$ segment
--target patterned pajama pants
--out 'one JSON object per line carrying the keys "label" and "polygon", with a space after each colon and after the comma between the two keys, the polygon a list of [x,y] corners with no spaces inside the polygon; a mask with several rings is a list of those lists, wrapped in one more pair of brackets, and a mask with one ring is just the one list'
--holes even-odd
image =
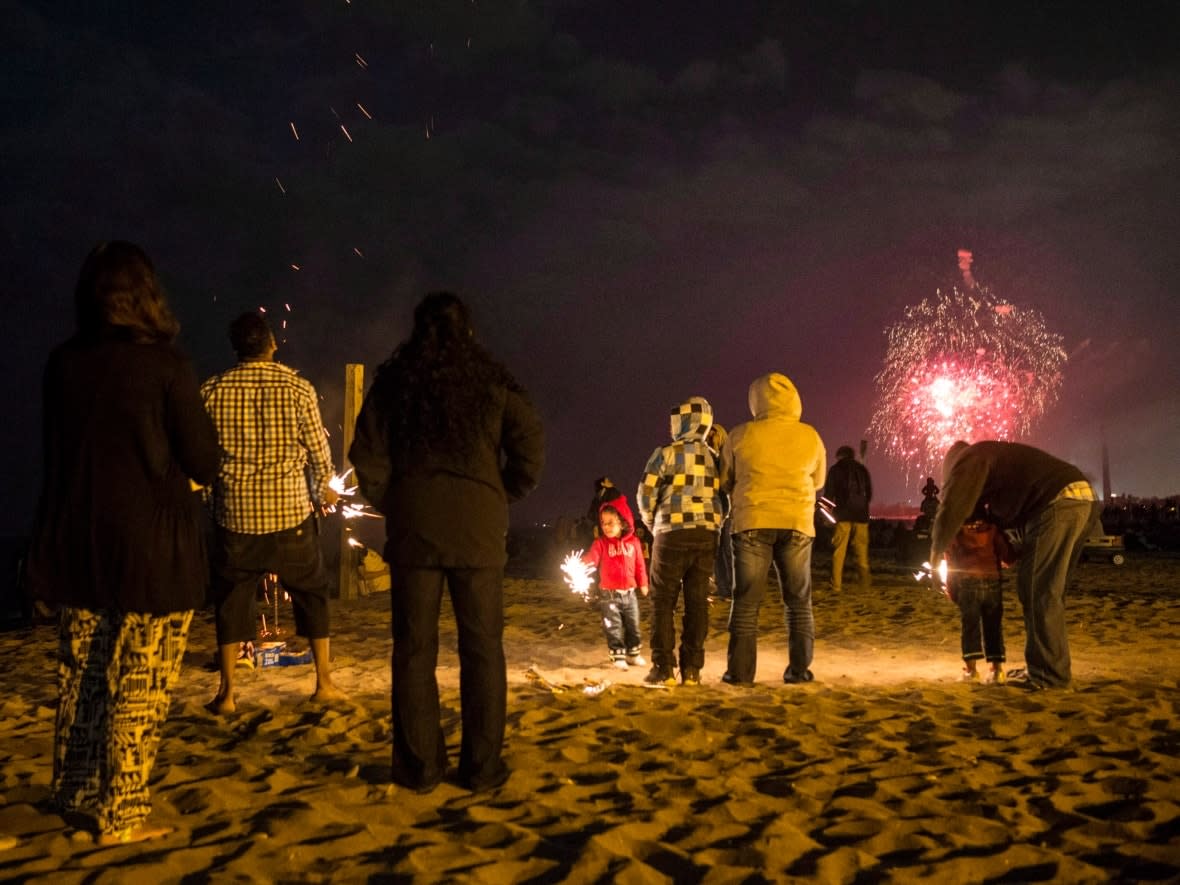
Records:
{"label": "patterned pajama pants", "polygon": [[164,615],[66,608],[62,612],[60,627],[59,700],[56,724],[52,796],[62,810],[83,812],[95,816],[100,834],[116,833],[141,824],[152,810],[147,785],[155,761],[162,724],[167,714],[171,693],[178,678],[193,612],[185,611]]}

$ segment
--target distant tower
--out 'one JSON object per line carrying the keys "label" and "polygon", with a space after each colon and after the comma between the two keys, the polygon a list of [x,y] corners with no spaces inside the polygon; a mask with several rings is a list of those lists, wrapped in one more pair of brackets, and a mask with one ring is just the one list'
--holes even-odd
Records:
{"label": "distant tower", "polygon": [[1102,485],[1103,485],[1103,501],[1110,501],[1111,497],[1111,482],[1109,458],[1107,445],[1104,432],[1102,436],[1101,453]]}

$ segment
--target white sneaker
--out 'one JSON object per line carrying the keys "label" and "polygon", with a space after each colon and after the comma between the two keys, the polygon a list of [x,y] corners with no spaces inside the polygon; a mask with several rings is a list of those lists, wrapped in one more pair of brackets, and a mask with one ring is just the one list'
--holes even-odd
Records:
{"label": "white sneaker", "polygon": [[646,666],[648,662],[641,654],[637,654],[633,655],[628,655],[625,662],[632,666]]}
{"label": "white sneaker", "polygon": [[615,667],[622,670],[626,670],[630,668],[626,659],[618,658],[613,661]]}

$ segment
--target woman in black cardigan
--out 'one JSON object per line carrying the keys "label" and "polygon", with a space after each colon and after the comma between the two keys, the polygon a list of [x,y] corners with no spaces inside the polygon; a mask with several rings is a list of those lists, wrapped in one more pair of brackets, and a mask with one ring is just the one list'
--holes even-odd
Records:
{"label": "woman in black cardigan", "polygon": [[43,482],[28,564],[29,585],[38,598],[61,607],[59,686],[52,793],[59,810],[93,815],[101,843],[132,842],[165,834],[169,829],[147,825],[151,805],[147,787],[172,689],[177,680],[194,608],[204,605],[208,570],[195,485],[213,481],[219,461],[216,431],[202,404],[193,368],[171,343],[178,329],[149,258],[138,246],[124,242],[101,243],[86,257],[75,292],[77,333],[54,350],[45,369],[43,388]]}

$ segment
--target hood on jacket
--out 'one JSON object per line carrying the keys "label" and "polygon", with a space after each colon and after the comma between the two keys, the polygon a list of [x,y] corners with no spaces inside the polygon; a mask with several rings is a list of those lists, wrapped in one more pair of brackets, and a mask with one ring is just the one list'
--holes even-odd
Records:
{"label": "hood on jacket", "polygon": [[626,529],[621,533],[620,537],[626,537],[634,532],[635,526],[635,519],[624,495],[620,493],[615,497],[604,501],[599,507],[599,527],[601,531],[601,515],[603,510],[608,507],[612,508],[617,511],[622,519],[626,522]]}
{"label": "hood on jacket", "polygon": [[[955,465],[970,446],[970,444],[962,440],[958,440],[949,448],[944,458],[942,473],[942,479],[945,486]],[[936,486],[934,493],[936,494],[938,490]]]}
{"label": "hood on jacket", "polygon": [[772,416],[791,418],[798,421],[801,417],[802,409],[801,399],[795,386],[784,374],[771,372],[756,379],[749,387],[748,400],[751,413],[755,418],[764,418]]}
{"label": "hood on jacket", "polygon": [[713,423],[713,414],[711,406],[704,397],[692,396],[670,411],[670,428],[671,436],[674,441],[689,440],[704,440]]}

